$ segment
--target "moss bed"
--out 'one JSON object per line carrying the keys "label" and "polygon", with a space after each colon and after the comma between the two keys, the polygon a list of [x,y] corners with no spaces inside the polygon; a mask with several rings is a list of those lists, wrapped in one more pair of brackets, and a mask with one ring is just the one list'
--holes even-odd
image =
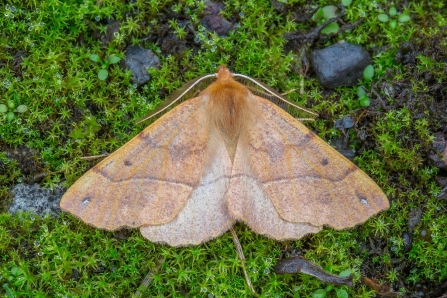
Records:
{"label": "moss bed", "polygon": [[[10,187],[21,182],[37,182],[49,190],[61,184],[68,187],[98,161],[85,161],[80,158],[114,151],[144,128],[147,123],[136,125],[135,120],[157,105],[170,93],[197,76],[214,72],[221,63],[234,71],[254,77],[282,92],[296,89],[288,98],[319,113],[317,121],[305,124],[327,141],[342,135],[334,126],[334,121],[349,115],[356,117],[357,124],[350,132],[351,145],[358,152],[354,162],[378,183],[390,200],[390,209],[349,230],[336,231],[329,228],[296,241],[277,242],[253,233],[243,223],[235,226],[247,260],[248,273],[257,292],[264,297],[374,297],[381,296],[360,280],[362,276],[373,279],[404,297],[437,297],[447,290],[447,201],[437,197],[442,188],[435,182],[435,176],[447,176],[446,172],[434,166],[428,158],[433,152],[434,133],[447,131],[447,48],[446,44],[447,8],[444,1],[378,1],[356,0],[347,6],[343,20],[349,24],[363,20],[349,30],[319,39],[314,43],[288,51],[284,34],[300,30],[307,32],[318,25],[310,19],[299,22],[297,17],[315,8],[306,1],[296,0],[282,1],[285,9],[280,11],[268,0],[227,1],[221,15],[234,25],[226,37],[205,30],[201,22],[206,5],[204,1],[120,0],[6,0],[0,6],[0,102],[10,109],[0,115],[0,286],[3,297],[131,297],[149,270],[154,276],[144,295],[148,297],[250,297],[230,232],[201,246],[173,248],[148,242],[136,231],[107,232],[95,229],[66,214],[53,218],[24,213],[13,215],[6,213],[11,200]],[[360,106],[356,87],[340,87],[334,90],[322,89],[311,69],[306,73],[302,60],[311,50],[328,46],[340,40],[362,45],[373,55],[374,79],[360,81],[370,98],[371,106]],[[151,81],[137,88],[132,82],[131,73],[114,64],[108,66],[109,78],[101,81],[96,75],[101,66],[88,58],[92,53],[104,58],[113,55],[123,58],[126,46],[137,44],[154,51],[161,60],[160,70],[150,69]],[[308,275],[276,275],[272,269],[282,251],[300,250],[303,256],[336,275],[348,269],[354,274],[354,287],[338,286],[331,287]],[[387,14],[393,5],[398,14],[388,18],[397,20],[399,13],[410,16],[409,22],[381,22],[378,15]],[[408,222],[419,208],[422,212],[420,220],[410,234],[413,238],[411,248],[402,235],[409,232]],[[120,23],[119,31],[106,43],[107,28],[114,20]],[[28,108],[23,114],[14,111],[20,104]],[[320,0],[319,6],[340,4]],[[421,231],[427,231],[430,237],[421,237]],[[386,86],[392,86],[394,93],[390,95]]]}

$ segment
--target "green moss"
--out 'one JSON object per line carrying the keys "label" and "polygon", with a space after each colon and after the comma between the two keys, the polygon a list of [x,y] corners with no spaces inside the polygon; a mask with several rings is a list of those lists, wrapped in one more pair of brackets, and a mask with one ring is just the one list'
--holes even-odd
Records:
{"label": "green moss", "polygon": [[[220,64],[226,64],[233,70],[259,79],[281,92],[297,89],[288,98],[320,113],[320,119],[308,125],[326,140],[342,134],[332,127],[335,120],[349,114],[361,115],[356,129],[367,131],[366,147],[355,146],[360,152],[355,162],[380,185],[392,202],[389,210],[352,229],[341,232],[326,228],[320,233],[284,244],[256,235],[242,224],[236,226],[247,260],[248,272],[258,293],[275,297],[308,297],[327,285],[308,275],[277,276],[271,271],[281,251],[288,246],[300,248],[305,257],[335,274],[350,269],[354,274],[355,288],[337,287],[346,290],[350,297],[374,297],[373,292],[359,282],[361,274],[374,274],[383,281],[394,283],[401,280],[409,287],[417,283],[434,285],[447,278],[446,203],[434,197],[440,190],[433,180],[438,171],[427,162],[433,135],[442,121],[442,101],[446,79],[445,69],[446,37],[436,27],[447,25],[442,13],[443,1],[396,3],[397,12],[411,15],[411,21],[393,27],[378,20],[380,13],[388,13],[391,7],[388,1],[356,1],[346,8],[345,22],[350,23],[365,18],[357,28],[316,44],[320,48],[341,40],[365,45],[370,51],[388,45],[388,50],[374,51],[374,77],[372,82],[362,82],[371,100],[371,107],[363,115],[355,88],[340,88],[329,92],[322,89],[317,81],[292,68],[300,65],[300,57],[292,52],[285,55],[283,33],[310,29],[315,23],[299,24],[293,20],[293,8],[286,15],[276,12],[268,0],[228,1],[223,15],[239,26],[225,38],[206,31],[200,23],[204,3],[191,0],[181,1],[72,1],[11,1],[1,6],[0,31],[0,105],[13,98],[16,106],[24,104],[29,110],[8,122],[5,114],[0,113],[0,238],[0,283],[5,295],[20,297],[129,297],[134,293],[149,270],[154,274],[147,292],[148,297],[174,296],[207,297],[216,296],[241,297],[250,295],[229,233],[203,245],[179,249],[150,243],[141,237],[138,231],[130,231],[127,239],[121,240],[113,233],[96,230],[67,215],[57,218],[40,218],[29,214],[9,215],[5,213],[10,197],[8,190],[11,185],[23,181],[31,181],[33,176],[42,172],[48,174],[41,183],[51,188],[63,180],[68,187],[96,162],[82,161],[80,157],[114,151],[144,128],[134,121],[157,105],[170,93],[192,78],[215,71]],[[149,70],[153,79],[144,87],[134,88],[130,73],[113,64],[107,67],[108,77],[104,82],[97,78],[98,65],[89,59],[91,53],[104,57],[115,55],[122,57],[128,43],[139,44],[153,50],[161,59],[160,70]],[[187,50],[165,56],[165,49],[155,42],[157,33],[163,30],[176,34],[181,42],[189,41]],[[410,210],[424,206],[422,222],[414,229],[414,247],[406,254],[401,233],[406,232]],[[413,65],[400,66],[394,59],[399,44],[412,39],[419,53]],[[40,164],[31,170],[10,152],[25,144],[33,150],[31,158]],[[120,20],[120,32],[105,46],[97,37],[107,31],[107,19]],[[406,90],[407,95],[396,98],[383,93],[382,81]],[[173,12],[187,15],[195,32],[191,33],[173,17]],[[421,240],[417,236],[423,228],[432,232],[431,241]],[[370,255],[367,247],[371,242],[378,248],[379,254]],[[290,7],[302,7],[307,1],[288,1]],[[321,1],[320,6],[335,5],[329,1]],[[336,291],[329,291],[327,297],[336,297]],[[402,261],[412,265],[403,270]],[[201,41],[191,46],[194,37]]]}

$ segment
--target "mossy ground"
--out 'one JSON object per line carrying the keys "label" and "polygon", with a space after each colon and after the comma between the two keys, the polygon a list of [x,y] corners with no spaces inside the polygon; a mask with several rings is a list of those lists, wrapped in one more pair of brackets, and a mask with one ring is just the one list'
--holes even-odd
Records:
{"label": "mossy ground", "polygon": [[[345,270],[353,270],[355,283],[353,288],[344,287],[350,297],[374,297],[374,291],[359,282],[361,274],[392,284],[394,289],[410,297],[422,284],[430,292],[447,279],[447,202],[435,198],[440,189],[433,180],[438,171],[427,159],[435,131],[447,127],[445,112],[446,88],[446,39],[439,27],[447,25],[445,1],[411,1],[395,3],[398,12],[410,14],[412,21],[392,27],[378,20],[378,15],[389,10],[390,2],[358,0],[346,8],[345,22],[350,23],[365,18],[358,27],[316,45],[321,48],[342,39],[362,45],[374,52],[375,79],[362,83],[371,94],[371,107],[362,115],[355,88],[339,88],[330,92],[323,90],[311,74],[306,76],[292,70],[302,58],[292,52],[285,55],[283,34],[297,30],[310,30],[314,23],[299,24],[291,20],[291,13],[279,14],[267,0],[230,1],[222,14],[239,27],[226,37],[220,37],[203,29],[199,18],[205,4],[198,1],[159,1],[69,0],[15,1],[7,0],[0,8],[0,104],[12,99],[16,107],[23,103],[29,108],[25,114],[15,113],[12,121],[7,120],[6,114],[0,114],[0,241],[0,289],[6,297],[130,297],[150,269],[154,274],[146,296],[201,297],[241,297],[250,295],[229,233],[203,245],[185,248],[173,248],[148,242],[135,230],[124,235],[96,230],[67,215],[57,218],[41,218],[28,214],[10,215],[6,213],[10,187],[16,183],[33,181],[35,176],[44,177],[39,183],[48,188],[65,181],[68,187],[96,162],[82,161],[80,157],[114,151],[144,128],[134,121],[158,103],[168,94],[192,78],[215,71],[218,65],[225,64],[235,71],[257,78],[280,91],[298,88],[289,98],[320,113],[321,117],[308,125],[326,140],[341,134],[333,128],[333,121],[350,114],[361,115],[356,131],[366,131],[366,142],[358,142],[356,163],[380,185],[391,201],[391,208],[358,227],[344,231],[328,229],[297,241],[282,244],[254,234],[241,223],[236,226],[247,261],[248,272],[258,293],[274,297],[308,297],[326,285],[307,275],[279,276],[271,271],[282,249],[293,247],[302,250],[305,257],[335,274]],[[161,59],[161,70],[151,71],[152,80],[140,89],[132,85],[130,72],[121,70],[117,64],[109,66],[109,78],[104,82],[97,78],[98,65],[88,59],[90,54],[122,56],[128,44],[138,44],[154,50]],[[423,207],[422,220],[415,228],[412,250],[405,252],[401,233],[406,232],[410,210]],[[398,64],[394,58],[401,43],[410,40],[420,49],[414,63]],[[107,19],[120,20],[120,33],[105,47],[98,38],[107,29]],[[175,51],[159,46],[164,32],[174,33],[179,37]],[[400,93],[390,97],[379,81],[399,86]],[[197,34],[178,24],[185,14]],[[430,230],[432,237],[428,240],[417,237],[422,229]],[[296,7],[302,7],[306,1],[287,1]],[[337,3],[321,1],[320,6]],[[357,138],[355,131],[351,130],[353,140]],[[26,158],[15,151],[26,152]],[[327,294],[335,297],[335,290]]]}

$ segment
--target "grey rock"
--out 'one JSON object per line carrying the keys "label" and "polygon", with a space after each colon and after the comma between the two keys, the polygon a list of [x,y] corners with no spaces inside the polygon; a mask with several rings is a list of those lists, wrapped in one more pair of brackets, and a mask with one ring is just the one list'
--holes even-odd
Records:
{"label": "grey rock", "polygon": [[433,152],[428,155],[429,159],[432,161],[435,166],[445,170],[446,168],[447,170],[447,142],[446,137],[443,132],[438,132],[434,133],[434,139],[432,147],[434,148]]}
{"label": "grey rock", "polygon": [[440,176],[436,176],[435,179],[439,186],[440,186],[443,188],[439,194],[438,193],[437,198],[447,200],[447,177]]}
{"label": "grey rock", "polygon": [[345,130],[353,127],[355,122],[354,118],[350,116],[346,116],[346,117],[341,118],[343,119],[336,120],[334,125],[335,129],[342,131],[346,131]]}
{"label": "grey rock", "polygon": [[220,36],[227,36],[229,31],[233,28],[233,24],[220,15],[220,11],[225,8],[225,4],[222,2],[217,2],[205,1],[205,7],[204,12],[205,16],[202,18],[201,23],[208,31],[213,32]]}
{"label": "grey rock", "polygon": [[323,87],[332,89],[341,86],[353,86],[358,84],[358,80],[362,78],[363,71],[371,62],[371,55],[361,46],[342,41],[324,49],[313,51],[310,56],[311,63],[319,81]]}
{"label": "grey rock", "polygon": [[12,191],[13,197],[13,201],[9,208],[9,213],[14,214],[21,211],[28,211],[33,212],[38,215],[44,215],[48,213],[53,216],[57,216],[61,211],[59,205],[61,198],[65,191],[62,187],[56,187],[53,191],[41,188],[39,184],[26,184],[22,183],[15,186]]}
{"label": "grey rock", "polygon": [[409,214],[408,225],[408,229],[410,233],[412,233],[421,220],[422,214],[422,207],[417,208],[419,209],[411,209],[410,213]]}
{"label": "grey rock", "polygon": [[439,199],[447,200],[447,187],[443,188],[439,194],[437,196],[438,200]]}
{"label": "grey rock", "polygon": [[140,86],[144,84],[150,80],[150,75],[147,70],[149,68],[155,68],[159,69],[160,65],[160,61],[157,55],[154,54],[150,49],[146,49],[138,45],[134,45],[130,46],[126,49],[125,58],[121,63],[121,67],[131,70],[132,74],[132,82]]}
{"label": "grey rock", "polygon": [[273,8],[280,13],[286,13],[287,11],[286,3],[284,3],[280,1],[275,0],[271,0],[270,2]]}
{"label": "grey rock", "polygon": [[220,36],[228,36],[228,33],[231,28],[232,30],[233,24],[226,20],[226,19],[219,15],[207,15],[202,18],[201,23],[208,31],[213,32]]}
{"label": "grey rock", "polygon": [[413,238],[411,234],[407,232],[403,232],[401,235],[401,236],[404,241],[404,252],[409,252],[411,250],[413,241]]}

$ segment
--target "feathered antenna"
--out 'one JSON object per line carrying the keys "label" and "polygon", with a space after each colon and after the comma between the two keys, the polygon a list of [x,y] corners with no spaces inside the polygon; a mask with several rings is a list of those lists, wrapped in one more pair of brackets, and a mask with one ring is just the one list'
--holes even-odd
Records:
{"label": "feathered antenna", "polygon": [[[240,78],[246,81],[253,83],[258,87],[259,87],[266,91],[264,92],[256,89],[250,88],[254,94],[265,98],[271,101],[283,109],[287,110],[287,105],[294,108],[308,113],[314,115],[318,118],[318,114],[310,110],[300,106],[293,102],[286,99],[280,94],[265,84],[257,80],[242,74],[233,74],[234,79]],[[298,118],[297,120],[301,121],[310,120],[314,120],[314,118]],[[244,82],[245,86],[247,84]]]}
{"label": "feathered antenna", "polygon": [[190,91],[196,86],[200,83],[207,79],[211,78],[215,78],[217,74],[208,74],[197,78],[190,81],[178,89],[168,96],[168,98],[155,109],[151,111],[147,114],[136,121],[136,125],[151,118],[163,112],[168,109],[175,104],[180,103],[183,99],[184,95]]}

